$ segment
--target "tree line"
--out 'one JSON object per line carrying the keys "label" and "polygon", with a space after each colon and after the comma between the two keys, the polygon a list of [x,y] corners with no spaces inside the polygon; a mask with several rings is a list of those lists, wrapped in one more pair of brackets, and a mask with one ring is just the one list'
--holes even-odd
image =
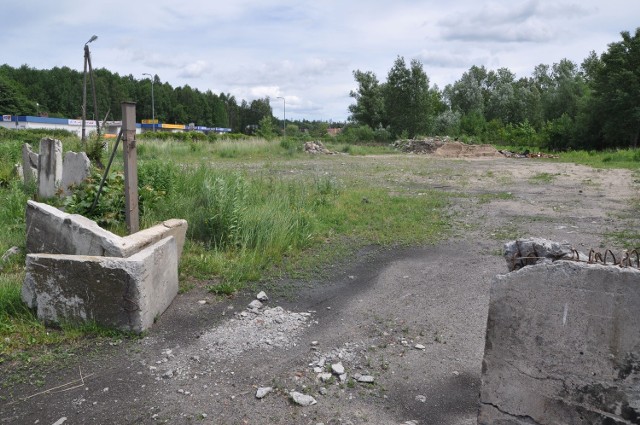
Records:
{"label": "tree line", "polygon": [[[82,114],[82,101],[83,73],[67,67],[58,67],[48,70],[38,70],[25,65],[15,68],[5,64],[0,67],[0,114],[29,115],[46,114],[50,117],[79,118]],[[160,122],[187,124],[192,122],[201,126],[230,128],[235,132],[247,131],[248,126],[256,125],[265,116],[272,117],[272,111],[268,98],[261,98],[248,102],[244,100],[238,101],[233,95],[222,93],[216,94],[208,90],[203,92],[188,85],[173,88],[168,82],[162,82],[156,74],[153,83],[154,87],[155,115]],[[94,73],[99,117],[94,117],[91,96],[90,83],[88,78],[88,98],[87,117],[103,119],[108,114],[108,120],[121,120],[121,109],[120,103],[125,100],[136,102],[137,121],[152,119],[151,79],[136,79],[132,75],[122,76],[104,69],[96,69]]]}
{"label": "tree line", "polygon": [[483,66],[472,66],[460,79],[441,90],[435,85],[431,86],[421,63],[414,59],[408,64],[399,56],[388,73],[386,82],[380,82],[374,72],[355,70],[353,74],[358,88],[349,94],[356,102],[349,107],[351,124],[373,130],[372,134],[390,134],[392,138],[434,135],[446,135],[476,140],[560,150],[571,149],[600,149],[624,147],[637,147],[640,134],[640,27],[634,33],[622,32],[620,41],[609,44],[608,50],[599,56],[593,51],[579,66],[566,58],[552,65],[541,64],[535,67],[531,76],[518,79],[507,67],[489,71]]}

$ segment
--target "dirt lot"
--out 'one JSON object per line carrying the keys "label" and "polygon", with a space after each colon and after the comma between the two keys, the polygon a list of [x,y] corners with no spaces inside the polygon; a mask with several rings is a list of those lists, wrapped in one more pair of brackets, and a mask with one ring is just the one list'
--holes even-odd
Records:
{"label": "dirt lot", "polygon": [[[98,346],[83,355],[66,360],[61,368],[45,375],[38,386],[24,383],[0,388],[0,423],[23,424],[187,424],[475,424],[490,279],[507,270],[500,253],[502,244],[517,237],[534,236],[569,242],[582,252],[605,246],[620,252],[610,234],[627,229],[637,229],[640,219],[631,202],[638,199],[638,175],[619,170],[596,170],[571,164],[499,158],[468,160],[437,159],[406,155],[381,157],[331,156],[268,164],[270,172],[293,176],[312,173],[337,177],[358,176],[394,190],[419,196],[429,189],[449,192],[453,224],[452,237],[434,246],[393,249],[368,248],[339,264],[327,265],[330,277],[313,281],[287,281],[294,288],[292,297],[272,297],[259,312],[240,315],[256,293],[218,300],[199,287],[179,296],[144,339]],[[293,404],[288,395],[291,390],[313,396],[317,403],[306,408]],[[333,374],[325,383],[316,377],[338,362],[345,368],[346,381]],[[262,400],[255,397],[259,387],[273,387]],[[373,377],[373,383],[357,382],[358,375]],[[254,163],[247,169],[264,170],[267,165]],[[2,381],[12,373],[4,368]]]}

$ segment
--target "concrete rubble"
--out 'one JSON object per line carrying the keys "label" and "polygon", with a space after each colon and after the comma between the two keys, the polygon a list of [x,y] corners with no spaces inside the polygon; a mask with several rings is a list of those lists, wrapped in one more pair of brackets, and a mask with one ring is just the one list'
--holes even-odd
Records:
{"label": "concrete rubble", "polygon": [[337,153],[332,151],[331,151],[326,148],[323,143],[319,141],[314,141],[316,142],[305,142],[304,145],[304,152],[311,154],[327,154],[332,155]]}
{"label": "concrete rubble", "polygon": [[43,138],[40,142],[40,154],[34,153],[30,145],[25,143],[22,149],[22,179],[25,184],[37,182],[38,194],[39,198],[44,199],[59,195],[69,195],[71,188],[83,182],[90,174],[90,162],[85,152],[68,152],[62,157],[62,141],[49,138]]}
{"label": "concrete rubble", "polygon": [[[491,286],[478,420],[478,424],[567,424],[590,423],[635,424],[640,418],[640,318],[636,313],[640,307],[640,272],[637,268],[587,263],[563,259],[567,254],[567,245],[540,240],[528,244],[541,258],[534,264],[525,264],[516,271],[496,277]],[[506,248],[507,264],[513,264],[514,243]],[[526,244],[520,244],[519,250],[526,256]]]}
{"label": "concrete rubble", "polygon": [[187,227],[186,221],[173,219],[123,238],[99,227],[95,222],[79,215],[65,213],[51,206],[33,201],[28,201],[26,214],[27,224],[27,244],[26,275],[22,290],[22,298],[29,307],[35,309],[39,318],[47,322],[94,322],[100,325],[135,332],[141,332],[150,327],[155,319],[167,308],[177,293],[178,287],[178,263],[184,243]]}

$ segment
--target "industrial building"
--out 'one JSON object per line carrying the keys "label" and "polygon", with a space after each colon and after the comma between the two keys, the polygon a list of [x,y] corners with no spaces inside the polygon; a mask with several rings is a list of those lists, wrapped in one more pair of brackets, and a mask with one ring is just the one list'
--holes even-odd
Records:
{"label": "industrial building", "polygon": [[[66,130],[74,133],[81,137],[82,133],[82,119],[55,118],[28,116],[2,115],[0,126],[10,129],[55,129]],[[182,124],[170,124],[158,122],[155,123],[151,120],[143,120],[143,123],[136,123],[136,134],[152,131],[172,132],[197,131],[205,133],[230,133],[232,129],[228,128],[197,126],[190,124],[186,125]],[[118,134],[122,125],[122,121],[105,121],[101,126],[102,133],[107,136],[114,136]],[[89,133],[96,131],[96,120],[85,120],[86,131]]]}

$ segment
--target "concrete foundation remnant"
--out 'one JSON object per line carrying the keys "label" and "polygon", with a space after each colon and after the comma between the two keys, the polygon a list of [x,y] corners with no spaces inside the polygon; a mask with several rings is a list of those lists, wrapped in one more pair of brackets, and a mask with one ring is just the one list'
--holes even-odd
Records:
{"label": "concrete foundation remnant", "polygon": [[81,215],[69,214],[43,203],[28,201],[26,212],[27,226],[27,250],[26,275],[22,290],[22,299],[31,308],[36,310],[39,318],[48,322],[94,322],[101,325],[140,333],[151,326],[153,322],[169,305],[178,291],[178,262],[182,252],[188,223],[180,219],[172,219],[128,236],[121,237],[101,228],[93,221]]}
{"label": "concrete foundation remnant", "polygon": [[[640,269],[562,260],[526,266],[507,274],[497,276],[492,283],[482,371],[482,382],[478,424],[636,424],[640,423],[640,317]],[[550,249],[548,255],[556,257],[556,249]]]}
{"label": "concrete foundation remnant", "polygon": [[88,178],[90,173],[90,161],[85,152],[66,152],[64,156],[63,165],[62,180],[61,185],[64,195],[70,195],[70,187],[78,185]]}
{"label": "concrete foundation remnant", "polygon": [[100,325],[139,333],[151,327],[155,319],[164,312],[178,292],[178,260],[175,238],[171,236],[155,243],[128,258],[70,255],[42,254],[28,254],[26,262],[26,278],[22,290],[22,298],[30,308],[36,309],[38,318],[47,322],[69,322],[73,323],[94,322]]}
{"label": "concrete foundation remnant", "polygon": [[63,163],[62,158],[62,144],[59,140],[48,138],[43,138],[40,142],[40,149],[38,167],[38,196],[43,199],[50,198],[56,194],[61,184]]}
{"label": "concrete foundation remnant", "polygon": [[22,148],[22,165],[23,179],[24,183],[28,185],[32,182],[37,182],[38,174],[39,154],[35,153],[32,149],[30,144],[25,143]]}

